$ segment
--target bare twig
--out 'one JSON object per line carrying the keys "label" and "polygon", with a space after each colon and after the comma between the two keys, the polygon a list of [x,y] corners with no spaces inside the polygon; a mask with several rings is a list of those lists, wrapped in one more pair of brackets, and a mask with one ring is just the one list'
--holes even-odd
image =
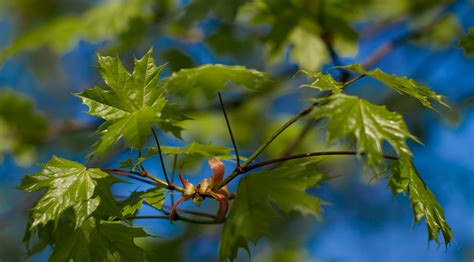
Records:
{"label": "bare twig", "polygon": [[[247,166],[243,171],[248,172],[254,169],[265,166],[277,163],[279,163],[291,160],[309,157],[322,156],[345,155],[360,155],[364,156],[365,155],[364,151],[359,153],[355,151],[328,151],[324,152],[315,152],[299,154],[269,160],[260,162]],[[399,158],[395,156],[387,155],[383,155],[384,158],[391,160],[398,160]]]}
{"label": "bare twig", "polygon": [[236,157],[237,167],[238,168],[240,168],[240,159],[238,150],[233,134],[227,114],[225,108],[220,92],[218,92],[218,96],[222,111],[224,115],[228,131],[232,142]]}
{"label": "bare twig", "polygon": [[168,174],[167,175],[166,167],[164,162],[161,148],[157,134],[154,128],[152,127],[151,129],[155,142],[157,146],[158,151],[162,169],[166,182],[169,186],[170,189],[175,186],[169,181]]}

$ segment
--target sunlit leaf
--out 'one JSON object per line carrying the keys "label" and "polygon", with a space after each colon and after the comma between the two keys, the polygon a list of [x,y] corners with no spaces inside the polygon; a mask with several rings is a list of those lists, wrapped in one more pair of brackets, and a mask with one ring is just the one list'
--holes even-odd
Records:
{"label": "sunlit leaf", "polygon": [[262,171],[248,175],[239,181],[238,190],[228,217],[223,229],[220,246],[219,255],[222,260],[231,260],[235,259],[239,248],[245,248],[248,252],[248,241],[255,243],[264,235],[269,234],[269,224],[281,215],[279,210],[287,214],[291,212],[298,212],[304,215],[312,215],[318,218],[321,218],[321,200],[304,192],[309,188],[317,186],[319,182],[325,179],[325,175],[319,172],[316,168],[316,162],[307,163],[282,167],[271,171]]}
{"label": "sunlit leaf", "polygon": [[34,192],[45,189],[45,192],[31,211],[32,222],[29,229],[31,229],[37,226],[45,225],[52,220],[57,225],[63,214],[67,209],[72,208],[75,214],[77,226],[81,226],[83,222],[89,218],[96,210],[102,201],[107,201],[107,209],[112,210],[114,206],[113,198],[109,190],[101,187],[100,183],[110,184],[109,178],[108,174],[96,168],[89,169],[79,163],[56,157],[54,157],[44,165],[42,170],[35,174],[23,178],[22,183],[19,188],[29,192]]}
{"label": "sunlit leaf", "polygon": [[341,67],[351,70],[356,71],[362,74],[367,75],[381,82],[387,86],[393,89],[399,93],[405,94],[413,97],[419,101],[423,105],[429,108],[432,108],[431,100],[437,101],[439,103],[445,106],[449,106],[444,102],[443,96],[437,94],[428,87],[420,85],[413,80],[406,77],[402,77],[388,74],[379,69],[369,71],[365,70],[362,66],[358,64],[353,65]]}
{"label": "sunlit leaf", "polygon": [[378,166],[382,160],[383,152],[382,144],[386,140],[394,149],[400,155],[405,154],[412,155],[405,140],[410,139],[417,140],[414,136],[410,134],[401,115],[389,111],[383,106],[379,106],[357,97],[343,94],[336,94],[325,98],[317,99],[318,105],[313,112],[313,116],[317,119],[328,118],[327,126],[328,138],[329,142],[343,139],[347,137],[351,138],[355,137],[357,142],[357,151],[360,153],[365,152],[365,162],[374,167]]}
{"label": "sunlit leaf", "polygon": [[122,212],[124,216],[134,215],[138,209],[139,210],[142,206],[144,200],[147,204],[152,206],[157,209],[161,209],[164,203],[165,199],[164,192],[165,194],[166,190],[162,188],[154,188],[145,192],[141,192],[137,191],[132,193],[127,199],[121,202]]}
{"label": "sunlit leaf", "polygon": [[408,156],[404,156],[398,161],[393,162],[390,166],[391,172],[388,186],[392,189],[393,194],[401,193],[407,191],[409,194],[414,214],[414,222],[417,223],[421,221],[424,217],[427,225],[429,241],[434,239],[437,243],[440,243],[438,236],[441,231],[446,245],[449,244],[453,236],[450,228],[446,221],[443,210],[433,194],[427,187],[419,175],[411,160]]}
{"label": "sunlit leaf", "polygon": [[123,137],[128,145],[139,148],[143,146],[151,132],[151,128],[154,123],[158,124],[161,120],[161,113],[165,106],[166,100],[163,95],[162,89],[158,87],[159,78],[165,66],[156,67],[152,52],[151,50],[140,59],[135,61],[135,67],[132,74],[128,73],[122,65],[118,58],[98,56],[100,71],[109,89],[103,89],[96,87],[77,94],[89,108],[89,114],[102,118],[106,120],[99,129],[98,133],[102,135],[101,139],[96,143],[94,154],[98,156],[102,156]]}
{"label": "sunlit leaf", "polygon": [[303,85],[303,87],[307,87],[319,89],[321,91],[331,91],[334,93],[340,93],[342,89],[344,86],[343,84],[335,80],[334,79],[330,74],[324,74],[320,72],[313,72],[302,70],[302,72],[311,78],[315,78],[315,79],[312,83],[305,85]]}

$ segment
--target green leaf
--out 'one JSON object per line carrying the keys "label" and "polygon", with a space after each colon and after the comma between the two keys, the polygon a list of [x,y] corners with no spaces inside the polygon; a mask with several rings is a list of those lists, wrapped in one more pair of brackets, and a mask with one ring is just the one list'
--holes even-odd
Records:
{"label": "green leaf", "polygon": [[150,205],[157,209],[161,209],[163,205],[165,200],[166,200],[164,194],[166,190],[162,188],[154,188],[144,192],[134,192],[125,200],[120,203],[120,205],[122,208],[122,214],[125,216],[134,215],[142,206],[144,200]]}
{"label": "green leaf", "polygon": [[324,43],[318,35],[314,33],[309,32],[300,26],[295,28],[292,32],[289,37],[289,42],[292,46],[291,53],[291,57],[294,61],[298,63],[299,67],[306,70],[315,71],[321,69],[322,65],[327,61],[329,57],[326,50]]}
{"label": "green leaf", "polygon": [[251,90],[256,91],[263,90],[272,82],[265,73],[253,69],[249,69],[243,66],[230,66],[216,64],[218,65],[204,65],[189,69],[183,69],[173,74],[164,81],[164,88],[171,94],[183,96],[187,94],[191,89],[200,88],[209,99],[215,97],[218,92],[224,89],[228,81],[229,81],[237,85],[241,85]]}
{"label": "green leaf", "polygon": [[106,178],[110,178],[108,174],[96,168],[89,169],[79,163],[57,157],[53,157],[50,161],[45,164],[42,170],[35,174],[23,178],[22,183],[19,188],[29,192],[34,192],[45,189],[45,192],[31,211],[31,221],[30,229],[43,225],[43,226],[52,221],[57,225],[64,212],[70,208],[73,208],[76,218],[76,226],[78,227],[94,213],[102,201],[107,201],[107,209],[112,209],[114,202],[112,202],[113,198],[109,190],[104,188],[100,183],[110,185],[111,181]]}
{"label": "green leaf", "polygon": [[402,77],[388,74],[378,69],[370,71],[366,71],[362,66],[358,64],[353,65],[340,67],[346,69],[355,71],[365,75],[367,75],[381,82],[387,86],[393,89],[399,93],[408,95],[413,97],[416,99],[424,106],[432,109],[431,99],[439,103],[447,107],[449,107],[444,101],[443,96],[437,94],[425,86],[420,85],[413,80],[406,77]]}
{"label": "green leaf", "polygon": [[302,72],[311,78],[315,78],[315,80],[310,84],[306,85],[302,85],[302,87],[308,87],[318,89],[321,91],[332,91],[334,94],[341,93],[342,90],[344,86],[343,84],[335,80],[334,79],[330,74],[323,74],[320,72],[312,72],[303,70],[300,72]]}
{"label": "green leaf", "polygon": [[377,106],[363,99],[343,94],[336,94],[325,98],[317,99],[318,105],[313,112],[313,116],[317,119],[324,118],[328,118],[327,126],[328,138],[329,142],[342,139],[348,136],[357,138],[357,149],[358,153],[364,152],[365,156],[365,162],[373,167],[377,167],[382,160],[383,154],[382,144],[385,139],[394,149],[399,156],[405,154],[412,155],[405,141],[408,138],[418,141],[414,136],[410,134],[401,115],[387,110],[385,106]]}
{"label": "green leaf", "polygon": [[99,69],[103,78],[109,89],[93,88],[77,94],[89,108],[89,114],[102,118],[106,120],[99,129],[98,133],[103,135],[95,146],[94,155],[102,156],[123,137],[128,145],[134,147],[141,148],[145,143],[150,134],[152,125],[160,123],[161,119],[161,113],[165,106],[166,100],[163,96],[162,88],[158,88],[159,79],[164,66],[157,67],[153,58],[152,50],[151,50],[140,59],[135,59],[135,66],[132,75],[125,69],[119,59],[114,57],[110,57],[98,56],[99,65]]}
{"label": "green leaf", "polygon": [[269,234],[269,224],[281,215],[275,207],[286,214],[295,211],[307,215],[312,215],[317,218],[321,218],[321,200],[304,192],[309,188],[317,186],[319,182],[327,177],[316,169],[316,162],[308,162],[301,164],[281,167],[275,170],[258,172],[250,174],[240,180],[237,192],[227,220],[224,226],[222,234],[219,253],[220,259],[225,260],[232,260],[237,257],[238,248],[245,248],[248,252],[248,241],[252,241],[255,245],[259,238],[266,234]]}
{"label": "green leaf", "polygon": [[230,0],[226,1],[214,0],[194,0],[184,7],[184,14],[181,20],[184,24],[188,25],[197,20],[201,20],[207,16],[211,12],[220,19],[227,22],[232,22],[237,14],[239,7],[250,0]]}
{"label": "green leaf", "polygon": [[137,246],[134,242],[135,238],[147,237],[149,236],[143,229],[130,227],[126,226],[119,222],[102,221],[98,223],[89,218],[88,225],[75,230],[68,235],[68,237],[57,242],[54,247],[53,252],[49,260],[50,262],[57,261],[138,261],[145,261],[145,253],[143,249]]}
{"label": "green leaf", "polygon": [[390,178],[388,185],[392,190],[393,194],[401,193],[408,190],[414,214],[414,222],[417,223],[421,221],[424,216],[427,225],[429,241],[434,239],[437,243],[440,243],[438,236],[441,231],[446,245],[449,244],[453,236],[450,228],[445,219],[443,210],[432,192],[427,187],[419,175],[411,160],[408,156],[404,156],[399,161],[393,162],[390,166],[391,171]]}
{"label": "green leaf", "polygon": [[470,28],[468,33],[461,39],[460,46],[461,47],[464,49],[466,54],[470,55],[474,54],[474,28]]}
{"label": "green leaf", "polygon": [[94,7],[79,15],[70,15],[58,18],[45,25],[41,26],[26,33],[17,39],[0,53],[0,63],[4,60],[19,52],[35,50],[45,46],[57,53],[62,53],[67,51],[74,47],[79,40],[99,41],[102,40],[113,39],[130,30],[133,21],[141,20],[148,21],[152,18],[152,10],[151,6],[154,1],[148,0],[133,0],[129,1],[107,1],[103,4]]}
{"label": "green leaf", "polygon": [[[209,158],[217,157],[223,160],[230,160],[235,158],[235,155],[230,153],[232,149],[228,147],[224,146],[208,144],[201,144],[196,142],[192,142],[192,143],[184,147],[180,147],[164,146],[161,148],[163,153],[169,155],[177,155],[182,154],[192,156],[200,156],[204,157]],[[150,157],[159,153],[156,147],[150,147],[148,153],[143,157]]]}
{"label": "green leaf", "polygon": [[44,143],[46,139],[48,131],[48,126],[45,118],[36,111],[32,102],[18,93],[7,89],[0,91],[0,165],[5,154],[10,153],[14,156],[16,163],[22,166],[27,166],[33,164],[36,154],[36,148]]}

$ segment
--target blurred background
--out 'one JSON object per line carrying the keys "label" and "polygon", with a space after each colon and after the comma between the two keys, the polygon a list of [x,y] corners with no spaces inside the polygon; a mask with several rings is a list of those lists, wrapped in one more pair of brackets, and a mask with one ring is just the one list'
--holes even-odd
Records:
{"label": "blurred background", "polygon": [[[116,0],[0,0],[0,261],[47,261],[49,248],[28,259],[22,240],[28,212],[38,197],[15,189],[23,176],[40,170],[36,163],[46,162],[54,155],[83,162],[96,138],[93,133],[101,121],[84,113],[88,109],[72,94],[103,83],[97,71],[96,53],[119,56],[130,70],[134,56],[141,57],[151,46],[159,63],[168,63],[165,76],[180,69],[208,63],[237,64],[267,72],[278,82],[265,94],[230,90],[223,95],[237,141],[244,155],[248,155],[272,131],[307,104],[307,98],[317,95],[317,91],[297,88],[309,81],[298,70],[322,71],[344,81],[352,76],[333,67],[360,62],[369,69],[378,67],[386,72],[411,77],[445,96],[452,109],[438,108],[434,111],[426,110],[413,99],[398,94],[369,79],[364,79],[349,87],[348,91],[399,112],[403,115],[410,129],[424,144],[410,144],[415,156],[415,162],[424,180],[442,205],[454,235],[454,242],[447,248],[427,241],[427,230],[423,223],[412,225],[413,217],[408,197],[400,195],[393,198],[384,176],[375,176],[355,158],[328,158],[323,161],[324,168],[330,175],[341,175],[311,192],[332,204],[325,207],[323,222],[297,216],[274,226],[273,236],[261,240],[252,250],[252,261],[474,261],[474,55],[474,40],[464,37],[474,24],[474,2],[467,0],[217,0]],[[216,261],[221,227],[193,226],[165,221],[138,221],[138,225],[160,238],[139,242],[153,252],[155,261]],[[183,142],[163,132],[163,145],[184,145],[194,141],[232,146],[217,101],[193,92],[184,100],[176,101],[192,121],[184,121]],[[287,151],[306,152],[327,148],[323,133],[317,124],[303,120],[287,131],[260,158],[276,157]],[[194,183],[209,173],[207,159],[185,159],[185,172]],[[104,159],[94,160],[93,164],[100,167],[115,166],[128,158],[130,151],[117,149]],[[114,194],[120,198],[141,187],[133,185],[114,187]],[[160,174],[158,159],[144,163],[154,174]],[[248,261],[247,253],[241,252],[238,260]],[[302,134],[304,139],[295,145],[294,139]],[[234,166],[229,161],[227,171]],[[142,214],[153,212],[145,209]]]}

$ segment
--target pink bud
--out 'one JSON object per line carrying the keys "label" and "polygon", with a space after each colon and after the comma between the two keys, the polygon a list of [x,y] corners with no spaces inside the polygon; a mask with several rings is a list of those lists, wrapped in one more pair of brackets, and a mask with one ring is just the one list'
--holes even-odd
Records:
{"label": "pink bud", "polygon": [[212,159],[208,161],[208,163],[213,172],[214,175],[211,178],[211,184],[214,185],[221,182],[223,180],[224,174],[224,165],[222,161],[218,158],[212,158]]}

